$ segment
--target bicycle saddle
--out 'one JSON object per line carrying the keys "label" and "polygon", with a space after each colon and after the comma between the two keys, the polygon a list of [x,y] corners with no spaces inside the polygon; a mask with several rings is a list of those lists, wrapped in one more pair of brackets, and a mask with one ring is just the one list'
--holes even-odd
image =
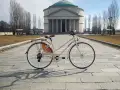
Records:
{"label": "bicycle saddle", "polygon": [[45,36],[45,38],[48,38],[55,37],[55,35],[51,35],[49,36]]}

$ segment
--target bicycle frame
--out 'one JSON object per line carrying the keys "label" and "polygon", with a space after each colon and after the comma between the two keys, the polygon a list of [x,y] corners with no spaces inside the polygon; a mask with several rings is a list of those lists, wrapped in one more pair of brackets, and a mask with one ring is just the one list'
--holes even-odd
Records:
{"label": "bicycle frame", "polygon": [[[72,38],[59,47],[59,48],[55,49],[54,46],[51,40],[51,43],[50,44],[52,45],[52,49],[53,49],[53,54],[55,58],[55,56],[59,56],[62,55],[64,53],[64,51],[66,51],[71,45],[75,43],[77,44],[77,41],[78,41],[78,37],[77,37],[77,40],[76,40],[75,36],[73,36]],[[61,53],[56,55],[56,52],[65,46],[64,45],[67,45],[66,48],[62,50],[60,53]],[[68,45],[67,44],[68,44]]]}
{"label": "bicycle frame", "polygon": [[[57,49],[54,48],[54,46],[51,40],[50,40],[50,42],[46,40],[49,40],[49,39],[46,39],[46,38],[40,38],[40,39],[32,40],[31,42],[34,42],[35,41],[36,42],[37,40],[41,40],[41,42],[44,42],[47,43],[49,46],[52,45],[51,49],[52,47],[53,53],[45,53],[44,55],[50,55],[51,54],[53,56],[54,59],[57,56],[59,57],[61,55],[64,53],[65,50],[67,50],[72,44],[77,44],[77,42],[79,40],[77,35],[75,35],[72,38],[62,45]],[[67,47],[60,52],[60,54],[58,54],[56,52],[65,46],[64,45],[67,45],[68,44],[68,46],[66,46]],[[28,52],[28,49],[26,53]],[[76,38],[75,37],[76,36]],[[37,47],[39,49],[38,47]],[[70,50],[70,49],[68,51]],[[76,38],[77,38],[77,39]]]}

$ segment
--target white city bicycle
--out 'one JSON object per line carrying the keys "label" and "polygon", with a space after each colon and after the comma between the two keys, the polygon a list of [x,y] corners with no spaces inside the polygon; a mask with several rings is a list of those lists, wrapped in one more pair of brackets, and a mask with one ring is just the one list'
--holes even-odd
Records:
{"label": "white city bicycle", "polygon": [[[66,49],[67,51],[68,49],[68,57],[67,57],[73,66],[77,67],[75,68],[83,69],[87,68],[92,65],[95,60],[95,51],[91,45],[85,42],[81,42],[79,41],[79,37],[73,32],[75,31],[71,31],[70,34],[72,37],[72,38],[57,49],[55,49],[53,44],[52,42],[52,38],[55,37],[54,35],[44,36],[44,38],[39,38],[41,39],[33,40],[35,41],[28,49],[26,53],[27,59],[29,64],[33,67],[37,69],[41,69],[45,68],[49,66],[54,59],[57,62],[60,58],[60,57]],[[67,43],[67,47],[66,47],[58,54],[56,54],[58,51],[59,50],[65,46]],[[65,57],[62,57],[62,59],[65,59]],[[37,40],[40,40],[38,43]]]}

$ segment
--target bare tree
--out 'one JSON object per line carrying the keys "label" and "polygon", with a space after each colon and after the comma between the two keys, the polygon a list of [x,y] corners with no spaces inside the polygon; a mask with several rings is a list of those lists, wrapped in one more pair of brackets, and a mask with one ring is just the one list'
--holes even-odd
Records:
{"label": "bare tree", "polygon": [[109,12],[105,11],[103,13],[103,36],[105,34],[108,24],[109,24],[108,19],[108,13]]}
{"label": "bare tree", "polygon": [[116,0],[113,0],[111,5],[109,6],[108,10],[108,14],[109,24],[108,28],[112,29],[112,31],[113,32],[109,33],[115,35],[115,31],[117,24],[118,26],[119,13],[119,8]]}
{"label": "bare tree", "polygon": [[27,20],[28,24],[28,30],[32,29],[31,28],[31,15],[29,11],[28,14],[28,22]]}
{"label": "bare tree", "polygon": [[92,23],[92,32],[93,34],[97,34],[98,32],[98,18],[96,14],[93,18]]}
{"label": "bare tree", "polygon": [[31,23],[31,17],[30,12],[26,12],[25,15],[25,28],[26,34],[29,34],[30,33]]}
{"label": "bare tree", "polygon": [[106,11],[104,11],[103,14],[103,29],[107,28],[105,27],[106,25]]}
{"label": "bare tree", "polygon": [[91,25],[91,15],[89,15],[88,20],[88,33],[90,33]]}
{"label": "bare tree", "polygon": [[15,35],[16,31],[16,29],[22,29],[26,30],[27,27],[28,29],[28,22],[30,27],[31,22],[29,21],[31,21],[30,18],[31,18],[30,13],[29,13],[22,8],[21,5],[14,0],[10,0],[10,22],[11,28],[13,32],[13,35]]}
{"label": "bare tree", "polygon": [[10,3],[10,22],[11,28],[13,32],[13,35],[15,35],[16,26],[16,22],[15,15],[16,14],[15,11],[16,4],[15,0],[11,0]]}
{"label": "bare tree", "polygon": [[102,27],[101,22],[101,15],[99,13],[98,21],[97,25],[98,23],[97,27],[98,25],[97,29],[98,27],[98,34],[101,34],[101,25]]}
{"label": "bare tree", "polygon": [[33,31],[35,35],[36,25],[36,14],[34,14],[33,17]]}
{"label": "bare tree", "polygon": [[38,28],[41,29],[41,20],[39,16],[38,23]]}

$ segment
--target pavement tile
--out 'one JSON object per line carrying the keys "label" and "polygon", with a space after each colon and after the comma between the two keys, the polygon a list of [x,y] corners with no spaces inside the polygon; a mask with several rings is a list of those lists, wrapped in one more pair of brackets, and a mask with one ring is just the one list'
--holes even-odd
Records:
{"label": "pavement tile", "polygon": [[116,89],[116,90],[120,89],[120,83],[118,82],[112,82],[110,83],[99,83],[100,87],[103,89],[111,90],[112,89]]}
{"label": "pavement tile", "polygon": [[120,69],[116,68],[105,68],[100,70],[104,71],[102,72],[120,72]]}
{"label": "pavement tile", "polygon": [[65,89],[65,83],[32,83],[31,86],[31,90],[36,90],[49,89],[54,89],[56,90],[59,89],[57,90],[61,89]]}
{"label": "pavement tile", "polygon": [[32,90],[30,88],[31,84],[17,84],[19,85],[14,85],[9,88],[12,90]]}
{"label": "pavement tile", "polygon": [[2,78],[0,76],[0,88],[12,86],[14,83],[15,82],[18,80],[14,77]]}
{"label": "pavement tile", "polygon": [[88,77],[83,77],[79,78],[81,79],[81,82],[86,83],[100,83],[104,82],[105,83],[112,82],[112,81],[109,77],[105,76],[90,76]]}
{"label": "pavement tile", "polygon": [[[96,67],[101,68],[99,69],[106,68],[115,68],[114,64],[112,63],[106,63],[108,64],[104,63],[95,63]],[[101,59],[100,58],[100,60],[101,60]]]}
{"label": "pavement tile", "polygon": [[112,81],[113,82],[120,82],[120,76],[112,76],[114,77],[109,77]]}
{"label": "pavement tile", "polygon": [[91,72],[91,73],[95,72],[98,73],[102,72],[100,68],[98,67],[92,67],[91,69],[91,67],[87,69],[86,72]]}
{"label": "pavement tile", "polygon": [[48,78],[38,78],[34,79],[31,79],[31,82],[34,83],[46,83],[50,82],[50,79]]}
{"label": "pavement tile", "polygon": [[71,90],[77,90],[80,89],[78,90],[91,89],[101,89],[101,88],[98,84],[94,83],[67,83],[66,85],[66,89]]}
{"label": "pavement tile", "polygon": [[80,79],[80,78],[69,76],[65,76],[67,77],[60,77],[50,78],[50,82],[55,82],[53,83],[57,82],[55,83],[62,82],[81,82]]}
{"label": "pavement tile", "polygon": [[115,73],[106,72],[98,73],[94,72],[96,73],[92,73],[94,77],[95,76],[120,76],[119,74],[115,72]]}

